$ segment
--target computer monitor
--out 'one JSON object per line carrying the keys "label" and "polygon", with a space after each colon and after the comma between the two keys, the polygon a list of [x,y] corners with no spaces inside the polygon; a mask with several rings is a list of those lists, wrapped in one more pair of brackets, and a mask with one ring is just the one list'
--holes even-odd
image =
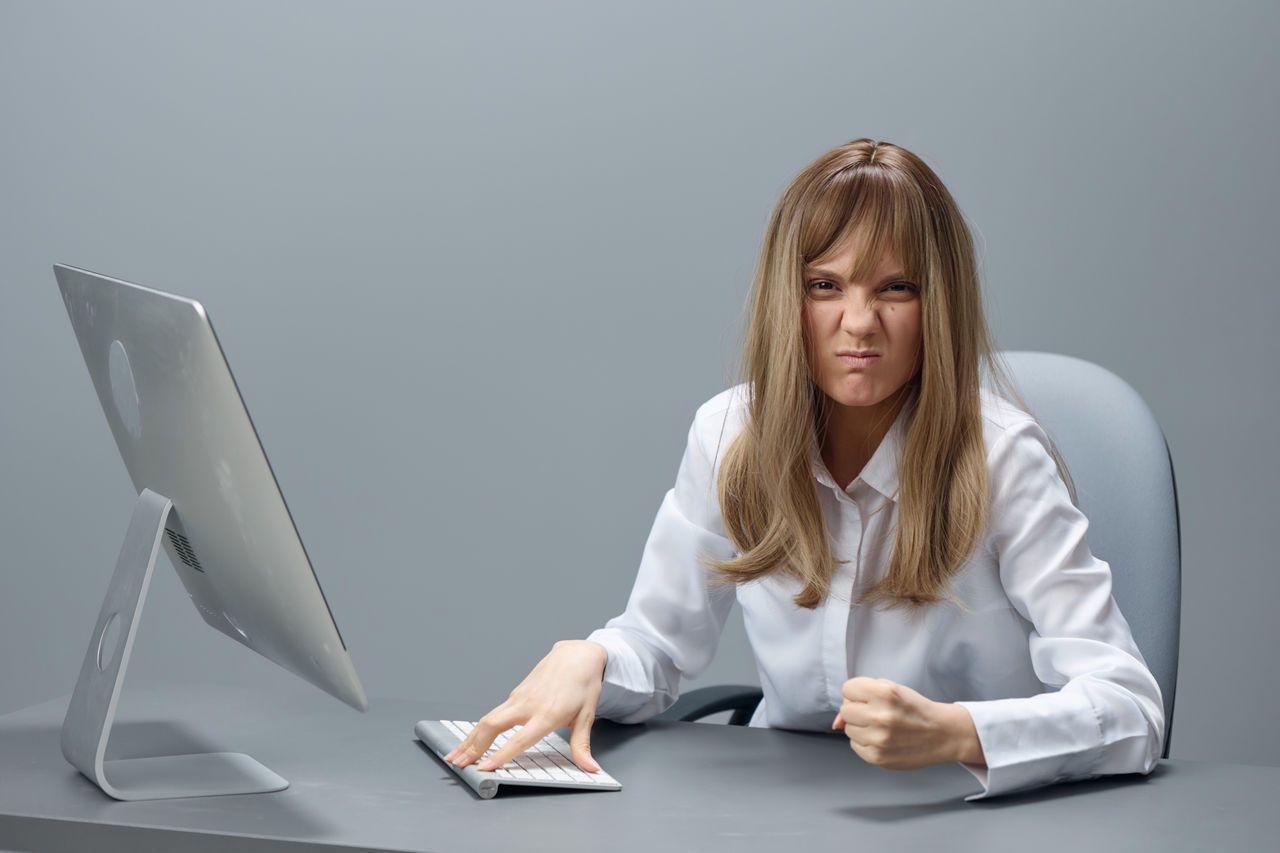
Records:
{"label": "computer monitor", "polygon": [[94,386],[121,455],[139,496],[62,728],[62,749],[68,760],[112,797],[131,800],[281,790],[289,783],[248,757],[233,752],[106,761],[105,750],[137,624],[158,552],[163,547],[201,617],[209,625],[359,710],[367,709],[367,699],[207,315],[197,301],[58,264],[53,270]]}

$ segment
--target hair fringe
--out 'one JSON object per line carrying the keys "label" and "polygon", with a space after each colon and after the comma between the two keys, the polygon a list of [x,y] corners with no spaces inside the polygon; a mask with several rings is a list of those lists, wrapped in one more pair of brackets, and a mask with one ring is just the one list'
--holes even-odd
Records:
{"label": "hair fringe", "polygon": [[[813,441],[823,427],[824,398],[811,379],[802,339],[803,267],[857,233],[869,264],[891,247],[921,287],[924,341],[919,376],[908,390],[908,425],[899,467],[898,516],[893,553],[886,573],[858,602],[891,607],[935,602],[949,595],[948,582],[977,546],[987,521],[987,473],[981,414],[983,370],[1012,401],[1022,404],[995,358],[983,311],[973,239],[956,204],[935,174],[918,157],[892,144],[863,139],[837,148],[800,173],[784,192],[770,218],[749,297],[742,369],[749,393],[747,424],[724,453],[717,486],[725,527],[739,554],[732,559],[707,561],[719,580],[742,584],[780,572],[801,582],[795,604],[812,609],[827,599],[836,562],[811,469]],[[1055,449],[1054,454],[1066,481],[1071,481]]]}

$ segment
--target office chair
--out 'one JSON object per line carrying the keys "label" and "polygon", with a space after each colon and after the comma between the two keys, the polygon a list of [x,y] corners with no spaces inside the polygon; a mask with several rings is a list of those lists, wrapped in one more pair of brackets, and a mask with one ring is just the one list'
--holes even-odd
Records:
{"label": "office chair", "polygon": [[[1163,757],[1168,757],[1174,706],[1179,648],[1181,575],[1180,529],[1175,479],[1167,442],[1147,405],[1126,382],[1098,365],[1069,356],[1032,352],[1006,352],[999,355],[1024,402],[1054,440],[1075,482],[1079,507],[1090,520],[1088,540],[1094,554],[1111,564],[1114,595],[1162,692],[1166,723]],[[692,721],[731,710],[730,724],[746,725],[762,695],[757,686],[721,685],[690,690],[657,719]]]}

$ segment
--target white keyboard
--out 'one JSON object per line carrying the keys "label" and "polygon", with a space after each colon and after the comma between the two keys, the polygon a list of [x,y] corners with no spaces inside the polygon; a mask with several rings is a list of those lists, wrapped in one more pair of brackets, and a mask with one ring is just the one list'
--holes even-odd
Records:
{"label": "white keyboard", "polygon": [[[494,797],[500,785],[511,785],[588,790],[621,790],[620,782],[604,772],[589,773],[580,769],[572,760],[570,747],[562,737],[553,732],[515,759],[492,771],[478,771],[474,764],[461,769],[445,761],[446,766],[455,773],[485,800]],[[473,722],[441,720],[421,720],[414,726],[415,735],[442,760],[475,727]],[[499,735],[485,755],[489,755],[502,747],[519,726]]]}

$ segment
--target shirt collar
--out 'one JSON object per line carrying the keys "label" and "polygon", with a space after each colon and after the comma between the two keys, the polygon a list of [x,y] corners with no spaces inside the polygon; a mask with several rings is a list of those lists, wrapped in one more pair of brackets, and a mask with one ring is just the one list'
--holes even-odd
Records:
{"label": "shirt collar", "polygon": [[[850,491],[860,481],[888,499],[896,500],[899,483],[899,469],[902,449],[905,443],[906,432],[915,402],[913,398],[900,410],[893,423],[859,476],[849,484]],[[813,475],[821,482],[834,489],[840,490],[822,460],[820,449],[815,435],[812,444]]]}

